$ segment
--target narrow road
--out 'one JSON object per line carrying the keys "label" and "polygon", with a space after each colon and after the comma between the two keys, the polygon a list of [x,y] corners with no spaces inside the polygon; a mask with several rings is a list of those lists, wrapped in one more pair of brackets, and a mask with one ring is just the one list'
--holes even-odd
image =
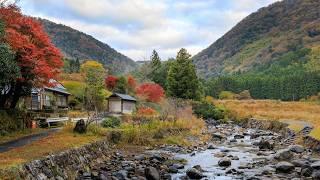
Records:
{"label": "narrow road", "polygon": [[48,136],[52,133],[54,133],[62,129],[60,128],[53,128],[46,131],[40,133],[27,136],[11,141],[4,143],[0,144],[0,153],[3,153],[15,148],[16,148],[29,144],[33,142],[44,138]]}

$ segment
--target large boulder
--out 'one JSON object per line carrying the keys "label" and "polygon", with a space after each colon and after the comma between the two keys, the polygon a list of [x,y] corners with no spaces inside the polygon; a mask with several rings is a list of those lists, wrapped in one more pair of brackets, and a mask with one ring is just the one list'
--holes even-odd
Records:
{"label": "large boulder", "polygon": [[283,162],[279,162],[276,166],[276,172],[279,173],[290,173],[295,168],[294,165],[288,162],[282,161]]}
{"label": "large boulder", "polygon": [[293,157],[293,153],[288,149],[281,149],[283,150],[279,150],[275,155],[274,158],[277,160],[282,161],[286,160],[287,161],[292,159]]}
{"label": "large boulder", "polygon": [[87,128],[86,125],[85,121],[82,119],[80,119],[76,124],[75,128],[73,130],[74,132],[79,133],[81,134],[86,133]]}
{"label": "large boulder", "polygon": [[158,170],[156,168],[152,167],[147,167],[145,170],[145,176],[147,180],[160,180],[160,176]]}
{"label": "large boulder", "polygon": [[289,150],[295,153],[303,153],[305,149],[303,146],[299,145],[291,145],[290,147],[289,145]]}
{"label": "large boulder", "polygon": [[203,176],[202,172],[195,168],[191,168],[186,171],[186,175],[191,179],[200,179],[204,177],[204,174]]}
{"label": "large boulder", "polygon": [[218,161],[218,165],[223,167],[227,167],[231,165],[231,160],[228,158],[224,158]]}

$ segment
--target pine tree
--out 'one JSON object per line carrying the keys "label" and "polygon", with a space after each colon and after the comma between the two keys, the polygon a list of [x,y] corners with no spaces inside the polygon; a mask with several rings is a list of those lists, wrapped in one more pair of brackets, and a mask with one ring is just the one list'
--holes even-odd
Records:
{"label": "pine tree", "polygon": [[186,49],[182,48],[178,53],[176,59],[171,65],[169,69],[167,81],[167,85],[168,95],[179,98],[188,99],[199,99],[201,95],[199,88],[199,81],[197,77],[195,68],[191,60],[191,56],[187,51]]}
{"label": "pine tree", "polygon": [[151,65],[152,71],[154,71],[158,70],[161,66],[161,60],[157,52],[158,51],[153,50],[152,54],[150,60],[151,58]]}

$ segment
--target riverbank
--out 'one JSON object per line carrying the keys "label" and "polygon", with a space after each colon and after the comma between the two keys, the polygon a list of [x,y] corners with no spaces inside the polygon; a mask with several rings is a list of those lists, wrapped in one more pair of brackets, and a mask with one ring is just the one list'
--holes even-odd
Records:
{"label": "riverbank", "polygon": [[277,122],[261,121],[251,119],[240,123],[230,122],[226,124],[221,124],[216,121],[207,121],[207,130],[206,134],[211,136],[206,142],[194,143],[188,146],[172,145],[138,146],[121,144],[117,145],[110,144],[110,140],[104,140],[79,148],[70,150],[57,154],[48,156],[40,160],[30,162],[15,171],[14,173],[19,173],[21,177],[38,178],[48,178],[53,177],[63,179],[107,179],[114,178],[123,179],[127,178],[132,179],[142,179],[147,177],[151,177],[157,179],[180,179],[202,177],[206,176],[207,179],[257,178],[274,179],[302,178],[312,176],[317,176],[319,170],[317,165],[320,161],[317,154],[314,150],[295,144],[295,141],[286,141],[295,135],[295,132],[288,129],[285,124]]}

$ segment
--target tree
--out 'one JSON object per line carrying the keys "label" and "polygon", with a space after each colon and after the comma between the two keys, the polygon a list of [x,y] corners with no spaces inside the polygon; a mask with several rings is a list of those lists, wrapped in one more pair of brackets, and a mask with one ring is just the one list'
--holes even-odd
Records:
{"label": "tree", "polygon": [[51,86],[49,80],[55,78],[63,65],[61,53],[51,42],[48,36],[43,29],[40,23],[35,20],[34,18],[21,14],[20,9],[14,5],[6,5],[2,3],[0,6],[0,17],[4,24],[5,36],[1,38],[1,41],[9,45],[11,49],[15,54],[14,59],[15,63],[19,66],[20,73],[20,77],[12,80],[4,85],[0,85],[8,90],[4,93],[1,93],[0,98],[0,108],[15,108],[17,103],[21,96],[25,95],[29,95],[32,87],[41,87],[45,85]]}
{"label": "tree", "polygon": [[181,49],[178,53],[175,61],[173,61],[169,68],[167,80],[167,87],[168,95],[173,97],[187,99],[200,99],[201,94],[199,88],[199,81],[197,77],[195,68],[191,60],[191,56],[187,51],[186,49]]}
{"label": "tree", "polygon": [[159,85],[154,83],[144,83],[137,88],[136,93],[139,97],[146,99],[147,101],[154,102],[160,102],[161,98],[164,96],[164,92],[163,88]]}
{"label": "tree", "polygon": [[113,91],[115,88],[117,84],[118,78],[115,76],[110,75],[105,79],[105,83],[106,87],[109,91]]}
{"label": "tree", "polygon": [[161,64],[161,60],[158,54],[154,49],[150,58],[151,59],[151,63],[150,64],[153,71],[155,71],[160,68]]}
{"label": "tree", "polygon": [[81,73],[85,78],[86,87],[85,88],[85,100],[86,108],[89,112],[89,110],[94,110],[96,115],[97,114],[99,110],[103,109],[103,106],[107,96],[111,93],[104,89],[104,80],[106,71],[103,67],[103,65],[95,61],[90,60],[81,65],[80,71]]}
{"label": "tree", "polygon": [[121,76],[118,80],[116,84],[116,86],[114,90],[114,92],[126,94],[127,92],[127,79],[123,76]]}
{"label": "tree", "polygon": [[129,75],[127,78],[128,89],[130,92],[134,92],[136,88],[136,84],[137,86],[136,81],[133,76]]}

